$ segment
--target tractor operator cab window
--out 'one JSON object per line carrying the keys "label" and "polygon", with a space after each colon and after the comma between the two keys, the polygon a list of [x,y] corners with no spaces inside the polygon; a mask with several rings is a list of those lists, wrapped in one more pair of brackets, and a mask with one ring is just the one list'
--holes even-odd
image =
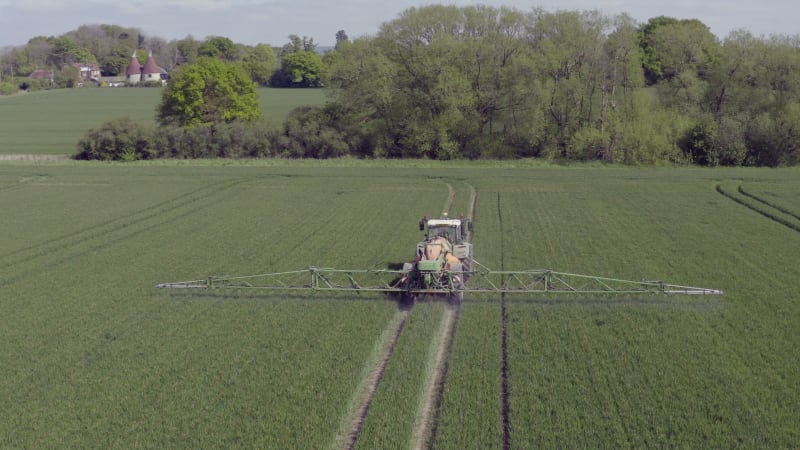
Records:
{"label": "tractor operator cab window", "polygon": [[446,238],[451,244],[455,244],[457,241],[457,232],[456,227],[452,226],[437,226],[429,228],[429,240],[433,239],[440,236]]}

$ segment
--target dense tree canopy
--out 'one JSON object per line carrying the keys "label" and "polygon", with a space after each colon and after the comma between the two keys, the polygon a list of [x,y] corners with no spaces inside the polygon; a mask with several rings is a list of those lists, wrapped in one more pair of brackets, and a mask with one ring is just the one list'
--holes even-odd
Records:
{"label": "dense tree canopy", "polygon": [[191,126],[243,120],[248,121],[260,117],[257,93],[253,82],[241,67],[215,58],[200,57],[194,63],[184,66],[174,74],[162,95],[162,99],[158,109],[158,120],[161,125]]}
{"label": "dense tree canopy", "polygon": [[800,41],[796,38],[756,38],[745,32],[735,32],[721,43],[701,21],[658,17],[641,26],[625,15],[608,16],[596,11],[546,11],[538,8],[526,13],[514,9],[479,6],[460,7],[436,5],[407,10],[394,20],[384,23],[376,37],[357,39],[324,58],[330,65],[335,101],[349,117],[338,120],[354,125],[376,155],[438,158],[540,156],[576,159],[596,159],[634,163],[660,161],[689,162],[706,165],[793,164],[800,160]]}

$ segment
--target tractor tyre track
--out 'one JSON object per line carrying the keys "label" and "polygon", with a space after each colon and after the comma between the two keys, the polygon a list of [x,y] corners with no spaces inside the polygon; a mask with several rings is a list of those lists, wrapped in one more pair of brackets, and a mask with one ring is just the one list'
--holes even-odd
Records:
{"label": "tractor tyre track", "polygon": [[396,329],[391,333],[390,338],[381,346],[385,349],[382,356],[375,367],[371,372],[367,380],[365,391],[361,395],[363,398],[357,411],[353,419],[351,429],[347,435],[344,447],[348,450],[352,450],[357,442],[362,427],[372,401],[384,374],[386,368],[404,328],[408,317],[408,310],[398,311],[398,319],[393,320],[390,326],[390,330],[394,322],[397,322]]}
{"label": "tractor tyre track", "polygon": [[738,192],[745,196],[749,197],[765,205],[773,208],[795,219],[800,220],[800,215],[797,214],[777,204],[764,199],[756,195],[749,192],[745,191],[742,185],[738,185]]}
{"label": "tractor tyre track", "polygon": [[[430,376],[425,393],[423,406],[417,419],[413,439],[414,449],[419,450],[432,447],[438,428],[443,396],[452,349],[460,312],[460,304],[454,304],[445,313],[439,335],[439,345],[435,354]],[[477,198],[477,192],[473,186],[465,183],[469,188],[470,192],[468,218],[472,221]],[[455,199],[455,191],[451,188],[451,195],[445,210],[449,212]],[[467,231],[467,241],[472,241],[472,232]]]}
{"label": "tractor tyre track", "polygon": [[[408,317],[408,310],[398,311],[399,321],[390,338],[382,344],[383,355],[366,380],[366,386],[360,389],[356,397],[360,399],[359,406],[351,422],[350,428],[345,437],[340,433],[336,440],[339,447],[352,450],[357,442],[362,427],[368,413],[370,405],[379,386],[386,368],[390,360],[395,347],[401,335]],[[456,192],[452,185],[445,181],[441,181],[447,186],[448,194],[442,211],[449,212],[455,200]]]}
{"label": "tractor tyre track", "polygon": [[[716,187],[717,192],[729,199],[763,216],[775,222],[785,226],[797,232],[800,232],[800,225],[791,222],[766,209],[763,209],[742,199],[731,193],[726,191],[722,188],[721,184],[717,184]],[[778,211],[784,212],[779,209],[772,206],[758,199],[754,199],[769,207],[771,207]],[[748,197],[752,197],[750,194]]]}
{"label": "tractor tyre track", "polygon": [[245,180],[232,180],[202,187],[137,211],[114,218],[83,229],[25,247],[0,256],[0,260],[6,260],[0,263],[0,269],[27,262],[40,257],[49,256],[54,252],[65,250],[92,239],[98,238],[135,225],[181,207],[193,204],[205,199],[209,196],[227,190]]}
{"label": "tractor tyre track", "polygon": [[444,313],[439,334],[439,341],[426,391],[422,408],[417,418],[413,440],[415,450],[431,448],[435,438],[441,407],[444,387],[449,364],[449,358],[452,348],[453,338],[457,325],[460,307],[459,305],[454,305]]}
{"label": "tractor tyre track", "polygon": [[[44,269],[55,267],[69,262],[74,258],[84,256],[119,243],[146,232],[195,214],[215,204],[208,200],[212,197],[219,196],[242,181],[228,182],[224,186],[214,185],[212,192],[208,195],[197,195],[172,208],[161,208],[129,222],[119,224],[115,223],[112,227],[94,233],[90,233],[84,236],[79,233],[73,234],[79,236],[74,240],[49,247],[12,263],[7,263],[0,268],[18,266],[46,256],[46,261],[39,264],[32,264],[32,267],[22,268],[17,267],[18,271],[13,274],[7,272],[8,276],[0,279],[0,287],[7,286],[19,281],[29,276],[39,273]],[[201,200],[205,201],[199,205],[194,205]],[[110,222],[118,222],[118,218]]]}
{"label": "tractor tyre track", "polygon": [[[510,395],[508,357],[508,339],[507,326],[508,318],[505,293],[501,293],[501,377],[502,407],[501,411],[503,426],[503,450],[511,449],[510,420],[510,403],[509,399]],[[505,270],[504,265],[504,238],[503,221],[500,192],[497,192],[497,211],[500,240],[500,265],[501,271]],[[500,282],[504,283],[502,277]]]}

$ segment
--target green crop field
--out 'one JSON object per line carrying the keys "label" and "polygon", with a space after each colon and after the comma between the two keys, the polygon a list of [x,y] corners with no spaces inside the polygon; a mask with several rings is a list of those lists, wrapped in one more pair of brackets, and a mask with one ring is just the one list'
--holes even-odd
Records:
{"label": "green crop field", "polygon": [[[632,447],[795,447],[800,440],[800,362],[796,356],[800,343],[800,230],[796,229],[800,180],[798,169],[729,169],[564,167],[530,163],[343,161],[164,162],[128,164],[0,161],[0,447],[345,448],[352,428],[357,448],[409,447],[419,440],[421,414],[450,306],[432,298],[409,308],[382,294],[332,294],[305,292],[247,293],[156,289],[155,284],[223,274],[244,275],[309,267],[382,268],[410,260],[420,236],[416,221],[450,206],[451,213],[468,213],[475,192],[475,259],[494,270],[539,268],[723,289],[724,296],[605,296],[467,295],[456,316],[444,366],[444,382],[435,387],[430,441],[435,448]],[[385,354],[385,370],[375,372]]]}
{"label": "green crop field", "polygon": [[[161,98],[162,88],[85,88],[81,89],[60,89],[6,97],[0,96],[0,155],[9,154],[66,155],[75,153],[78,140],[90,129],[99,127],[103,123],[111,119],[128,117],[147,125],[155,124],[156,110]],[[278,122],[283,121],[288,113],[297,106],[322,104],[325,100],[325,92],[319,89],[275,89],[259,88],[261,110],[266,118]]]}

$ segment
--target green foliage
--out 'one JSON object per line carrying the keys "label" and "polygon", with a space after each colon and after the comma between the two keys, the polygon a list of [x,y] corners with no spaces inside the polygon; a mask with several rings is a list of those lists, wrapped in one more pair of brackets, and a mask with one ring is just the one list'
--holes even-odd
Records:
{"label": "green foliage", "polygon": [[0,95],[9,95],[14,94],[18,92],[20,88],[16,84],[8,82],[2,81],[4,82],[0,82]]}
{"label": "green foliage", "polygon": [[282,57],[288,54],[295,53],[303,51],[314,52],[316,51],[316,45],[313,39],[304,35],[301,39],[298,35],[293,34],[289,36],[289,42],[282,47],[280,54]]}
{"label": "green foliage", "polygon": [[252,158],[275,157],[281,154],[279,149],[280,129],[268,123],[235,121],[227,123],[221,123],[188,128],[171,126],[158,128],[150,145],[152,153],[161,158],[191,159],[196,158]]}
{"label": "green foliage", "polygon": [[705,120],[698,123],[687,131],[686,135],[683,136],[679,142],[679,146],[690,159],[693,163],[704,166],[715,166],[719,164],[719,159],[717,145],[717,132],[716,123],[709,120]]}
{"label": "green foliage", "polygon": [[113,48],[109,54],[101,58],[99,62],[103,75],[110,76],[125,75],[126,70],[131,58],[131,51],[129,47],[122,45],[118,45]]}
{"label": "green foliage", "polygon": [[270,81],[270,85],[274,87],[322,87],[327,77],[327,70],[321,56],[314,51],[301,50],[294,52],[285,54],[281,56],[281,68],[273,74]]}
{"label": "green foliage", "polygon": [[183,159],[208,158],[257,158],[281,156],[286,150],[281,150],[281,136],[279,128],[267,123],[252,123],[237,121],[191,127],[167,126],[148,128],[128,118],[106,122],[100,128],[91,130],[79,141],[78,152],[73,158],[82,160],[128,161],[164,158]]}
{"label": "green foliage", "polygon": [[239,50],[235,43],[230,38],[219,36],[209,36],[204,42],[200,44],[197,50],[197,55],[200,57],[204,57],[219,58],[228,61],[235,61],[239,60]]}
{"label": "green foliage", "polygon": [[152,131],[127,117],[109,121],[103,124],[97,129],[90,130],[78,143],[78,152],[74,159],[87,160],[124,161],[132,161],[142,159],[150,159],[151,155],[149,145]]}
{"label": "green foliage", "polygon": [[567,150],[567,156],[569,159],[582,160],[587,160],[606,159],[611,142],[611,138],[608,132],[591,127],[586,127],[577,131],[572,137]]}
{"label": "green foliage", "polygon": [[198,55],[200,43],[192,38],[188,36],[186,39],[180,40],[175,43],[176,49],[179,55],[177,63],[180,64],[190,64],[194,62]]}
{"label": "green foliage", "polygon": [[800,140],[800,104],[786,110],[780,116],[776,117],[769,113],[763,113],[754,118],[748,125],[745,134],[748,151],[747,162],[751,164],[775,167],[786,164],[796,164],[798,160]]}
{"label": "green foliage", "polygon": [[[625,14],[610,16],[597,11],[546,11],[538,7],[528,12],[503,7],[431,5],[404,11],[393,20],[384,23],[375,36],[351,40],[342,29],[336,34],[336,49],[320,56],[311,37],[292,35],[280,51],[280,67],[272,47],[263,43],[252,47],[215,35],[199,43],[191,37],[171,42],[144,36],[139,30],[108,25],[87,25],[58,37],[36,36],[24,47],[9,49],[0,57],[2,78],[25,76],[37,68],[52,67],[57,74],[56,87],[72,87],[81,82],[68,63],[98,61],[105,75],[122,73],[133,50],[145,59],[144,49],[152,49],[159,63],[168,69],[190,65],[198,56],[235,61],[256,85],[280,87],[328,87],[337,113],[328,117],[317,116],[287,124],[282,144],[285,153],[295,155],[343,154],[397,158],[462,159],[538,157],[557,159],[596,159],[629,163],[672,162],[718,165],[784,165],[798,163],[795,112],[800,104],[800,43],[788,36],[755,37],[747,31],[734,30],[721,43],[700,20],[656,17],[641,25]],[[227,74],[207,84],[188,74],[182,81],[190,93],[172,96],[158,107],[161,123],[197,124],[251,118],[253,96],[219,87],[232,81]],[[656,100],[644,108],[639,103],[642,95]],[[29,90],[45,87],[26,80]],[[674,117],[674,125],[657,122]]]}
{"label": "green foliage", "polygon": [[243,60],[243,65],[253,81],[260,86],[267,86],[273,73],[277,63],[277,59],[272,47],[266,44],[258,44],[254,47],[247,50],[247,54]]}
{"label": "green foliage", "polygon": [[55,72],[54,81],[57,86],[63,88],[71,88],[76,87],[80,81],[80,75],[79,71],[76,67],[72,66],[63,66],[62,69]]}
{"label": "green foliage", "polygon": [[253,120],[261,117],[255,85],[240,66],[226,63],[218,59],[202,57],[192,64],[184,66],[172,76],[170,82],[162,94],[162,100],[158,110],[158,119],[160,124],[165,125],[191,126],[239,120]]}
{"label": "green foliage", "polygon": [[49,63],[53,65],[60,66],[73,63],[92,63],[96,62],[95,56],[87,49],[80,46],[68,37],[61,37],[59,38],[50,38],[53,48]]}
{"label": "green foliage", "polygon": [[357,147],[357,141],[344,130],[337,128],[337,124],[332,116],[335,112],[329,108],[315,107],[301,107],[294,110],[287,119],[284,125],[284,135],[280,141],[282,155],[295,158],[327,158],[344,156],[351,153],[351,148]]}

